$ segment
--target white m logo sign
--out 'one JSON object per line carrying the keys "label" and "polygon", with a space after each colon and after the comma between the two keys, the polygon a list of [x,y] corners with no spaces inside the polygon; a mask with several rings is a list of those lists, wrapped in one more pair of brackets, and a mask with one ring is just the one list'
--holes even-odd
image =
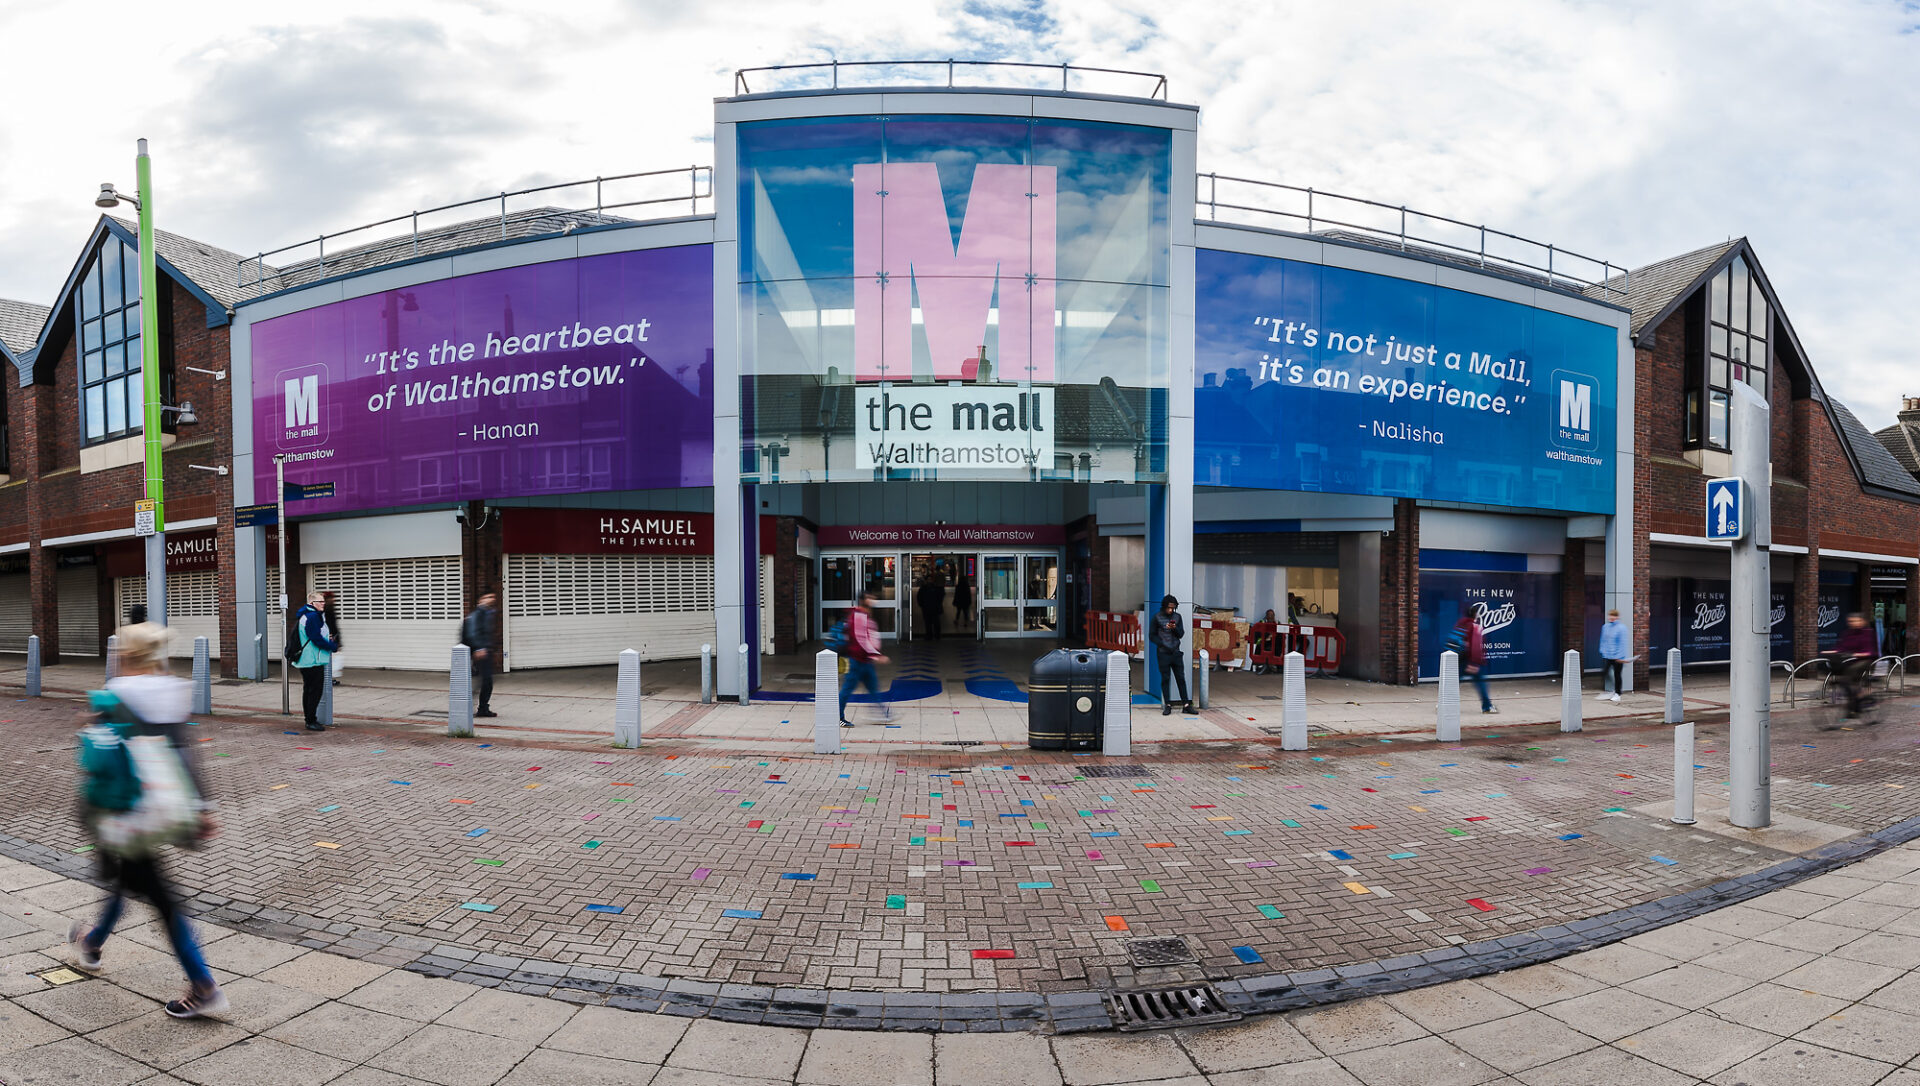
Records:
{"label": "white m logo sign", "polygon": [[1584,432],[1591,430],[1591,398],[1592,386],[1583,383],[1562,379],[1559,383],[1559,424],[1561,428]]}
{"label": "white m logo sign", "polygon": [[[317,425],[320,420],[318,385],[318,374],[312,374],[286,380],[284,384],[285,428],[289,430]],[[1562,411],[1564,419],[1564,405]]]}

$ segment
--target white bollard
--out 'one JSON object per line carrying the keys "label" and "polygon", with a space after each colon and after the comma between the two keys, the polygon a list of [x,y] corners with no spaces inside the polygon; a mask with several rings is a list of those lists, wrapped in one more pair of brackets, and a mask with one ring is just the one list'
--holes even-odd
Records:
{"label": "white bollard", "polygon": [[212,712],[209,644],[206,636],[195,637],[192,670],[192,713],[197,714],[208,714]]}
{"label": "white bollard", "polygon": [[116,675],[116,669],[118,646],[118,640],[117,635],[108,635],[105,652],[104,677],[106,681],[111,681]]}
{"label": "white bollard", "polygon": [[713,647],[710,643],[701,645],[701,704],[709,704],[713,702],[713,668],[714,664],[713,653]]}
{"label": "white bollard", "polygon": [[1201,709],[1210,708],[1210,676],[1212,659],[1210,651],[1202,648],[1199,652],[1198,667],[1198,674],[1195,681],[1196,706]]}
{"label": "white bollard", "polygon": [[455,645],[452,649],[450,668],[448,712],[448,737],[453,738],[471,738],[474,734],[472,692],[471,650],[465,645]]}
{"label": "white bollard", "polygon": [[1107,667],[1103,721],[1103,739],[1102,754],[1109,756],[1131,756],[1131,717],[1130,662],[1128,655],[1117,650],[1107,653]]}
{"label": "white bollard", "polygon": [[1582,732],[1581,668],[1580,653],[1576,650],[1567,650],[1563,657],[1561,733]]}
{"label": "white bollard", "polygon": [[1458,653],[1450,650],[1441,652],[1437,712],[1436,737],[1439,742],[1459,742],[1461,735],[1461,718]]}
{"label": "white bollard", "polygon": [[738,672],[740,684],[739,704],[744,707],[750,705],[750,689],[751,681],[748,656],[749,646],[745,643],[741,643],[738,647]]}
{"label": "white bollard", "polygon": [[1305,660],[1302,654],[1296,651],[1285,654],[1283,670],[1282,722],[1283,750],[1306,750],[1308,746],[1308,727],[1305,698],[1304,673]]}
{"label": "white bollard", "polygon": [[1683,696],[1682,692],[1683,674],[1681,652],[1678,648],[1671,648],[1667,654],[1666,685],[1666,697],[1664,722],[1670,724],[1680,724],[1683,717]]}
{"label": "white bollard", "polygon": [[41,644],[38,635],[29,635],[28,644],[27,669],[24,694],[28,697],[41,697],[41,676],[42,672],[41,655]]}
{"label": "white bollard", "polygon": [[1675,743],[1675,790],[1673,823],[1683,825],[1695,825],[1694,736],[1695,725],[1691,722],[1677,724],[1674,729]]}
{"label": "white bollard", "polygon": [[620,653],[618,659],[614,721],[614,747],[624,749],[632,749],[641,746],[642,720],[641,696],[642,692],[640,656],[637,650],[627,649]]}
{"label": "white bollard", "polygon": [[841,750],[838,655],[831,650],[823,649],[815,654],[814,683],[814,753],[831,754]]}

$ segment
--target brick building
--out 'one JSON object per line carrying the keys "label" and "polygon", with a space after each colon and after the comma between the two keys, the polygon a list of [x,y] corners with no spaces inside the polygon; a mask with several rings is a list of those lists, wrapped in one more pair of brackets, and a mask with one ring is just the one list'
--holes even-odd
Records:
{"label": "brick building", "polygon": [[[23,651],[30,632],[40,635],[44,661],[100,656],[107,635],[145,595],[143,546],[133,532],[134,503],[144,496],[139,272],[134,225],[104,215],[91,232],[51,307],[0,301],[0,336],[9,370],[4,386],[4,484],[0,486],[0,651]],[[236,256],[177,235],[156,231],[162,400],[166,405],[163,463],[167,510],[170,618],[176,655],[191,655],[193,637],[207,636],[225,674],[235,672],[231,485],[219,470],[232,462],[228,329],[232,306],[246,293],[233,287]]]}

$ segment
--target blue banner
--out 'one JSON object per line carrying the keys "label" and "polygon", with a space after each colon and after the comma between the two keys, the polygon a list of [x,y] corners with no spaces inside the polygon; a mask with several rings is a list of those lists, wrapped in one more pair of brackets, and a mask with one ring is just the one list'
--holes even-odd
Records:
{"label": "blue banner", "polygon": [[1605,325],[1514,302],[1392,277],[1276,258],[1201,249],[1196,260],[1196,483],[1209,485],[1398,496],[1586,513],[1613,513],[1618,331]]}
{"label": "blue banner", "polygon": [[1455,572],[1421,569],[1418,646],[1420,677],[1438,676],[1440,652],[1462,612],[1470,607],[1480,616],[1489,676],[1520,674],[1559,674],[1558,646],[1561,606],[1558,574],[1494,572]]}

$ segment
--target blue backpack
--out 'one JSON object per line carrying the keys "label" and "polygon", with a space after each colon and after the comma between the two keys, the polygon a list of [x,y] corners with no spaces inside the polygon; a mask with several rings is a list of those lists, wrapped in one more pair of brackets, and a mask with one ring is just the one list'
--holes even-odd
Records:
{"label": "blue backpack", "polygon": [[97,715],[96,719],[78,733],[77,761],[84,775],[83,798],[88,807],[104,811],[130,811],[137,806],[142,790],[125,742],[140,725],[115,694],[105,691],[94,691],[89,694],[91,707]]}
{"label": "blue backpack", "polygon": [[823,644],[829,650],[843,656],[848,653],[850,640],[847,620],[842,619],[831,626],[823,635]]}

